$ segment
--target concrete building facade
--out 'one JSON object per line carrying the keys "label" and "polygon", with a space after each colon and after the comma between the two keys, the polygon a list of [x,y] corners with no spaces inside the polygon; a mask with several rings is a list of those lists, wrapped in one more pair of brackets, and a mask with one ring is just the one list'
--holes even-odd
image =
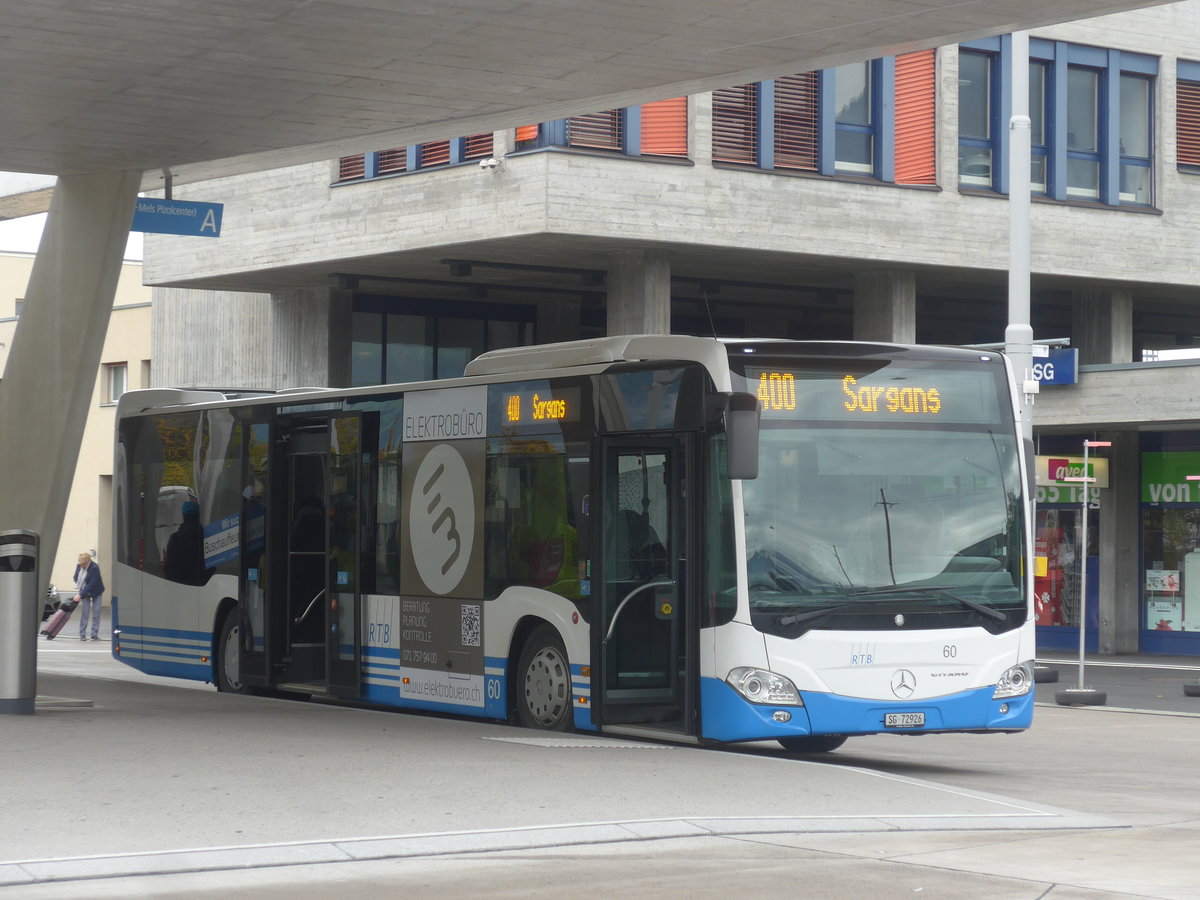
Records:
{"label": "concrete building facade", "polygon": [[[459,374],[467,359],[485,349],[608,333],[664,332],[959,344],[1000,343],[1007,319],[1008,213],[1006,172],[1011,42],[1001,37],[634,107],[368,153],[360,156],[189,185],[175,197],[225,203],[224,231],[218,240],[148,236],[144,280],[154,287],[154,385],[274,388],[378,383]],[[1033,128],[1032,293],[1035,339],[1077,350],[1080,375],[1074,383],[1043,388],[1035,409],[1036,438],[1047,468],[1038,509],[1040,636],[1046,646],[1070,646],[1079,630],[1076,551],[1083,496],[1053,479],[1076,459],[1086,438],[1109,439],[1110,483],[1094,503],[1089,641],[1102,652],[1200,653],[1200,491],[1183,477],[1200,469],[1200,365],[1175,353],[1200,349],[1200,265],[1195,250],[1200,218],[1200,2],[1190,1],[1033,31],[1029,45]]]}

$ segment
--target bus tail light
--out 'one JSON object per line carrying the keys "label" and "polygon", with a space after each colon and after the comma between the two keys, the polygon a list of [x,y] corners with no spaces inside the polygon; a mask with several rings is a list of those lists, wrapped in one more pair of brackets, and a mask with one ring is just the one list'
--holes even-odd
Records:
{"label": "bus tail light", "polygon": [[1028,693],[1032,689],[1034,682],[1033,666],[1032,662],[1023,662],[1008,669],[999,677],[992,699],[1001,699],[1022,696]]}
{"label": "bus tail light", "polygon": [[769,671],[750,667],[739,667],[730,671],[725,681],[742,696],[750,702],[758,704],[804,706],[794,683],[785,677]]}

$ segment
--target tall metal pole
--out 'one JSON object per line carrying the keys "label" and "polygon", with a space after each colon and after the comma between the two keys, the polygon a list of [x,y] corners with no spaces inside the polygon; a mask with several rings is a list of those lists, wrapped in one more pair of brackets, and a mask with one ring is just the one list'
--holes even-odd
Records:
{"label": "tall metal pole", "polygon": [[1103,705],[1108,697],[1104,691],[1086,689],[1084,682],[1087,594],[1088,513],[1091,484],[1098,480],[1089,474],[1089,450],[1093,447],[1110,447],[1112,442],[1083,440],[1083,474],[1079,477],[1069,477],[1063,480],[1080,484],[1083,492],[1081,506],[1081,520],[1079,528],[1081,545],[1079,554],[1080,566],[1078,611],[1079,642],[1078,680],[1076,688],[1070,688],[1056,692],[1056,702],[1061,705]]}
{"label": "tall metal pole", "polygon": [[1009,246],[1008,323],[1005,334],[1005,351],[1012,363],[1020,405],[1022,436],[1027,441],[1033,440],[1032,415],[1037,383],[1033,376],[1032,350],[1033,338],[1030,309],[1031,243],[1030,157],[1031,153],[1031,123],[1029,115],[1028,58],[1029,32],[1018,31],[1011,35],[1011,108],[1008,168]]}
{"label": "tall metal pole", "polygon": [[1085,440],[1083,444],[1083,473],[1080,536],[1081,534],[1079,595],[1078,613],[1079,617],[1078,662],[1078,671],[1077,690],[1084,691],[1085,642],[1087,591],[1088,514],[1088,506],[1090,487],[1092,480],[1089,476],[1089,442]]}

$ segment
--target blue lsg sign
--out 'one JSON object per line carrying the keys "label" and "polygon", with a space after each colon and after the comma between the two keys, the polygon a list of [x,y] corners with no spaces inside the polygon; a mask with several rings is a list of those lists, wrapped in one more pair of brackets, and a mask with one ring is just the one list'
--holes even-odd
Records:
{"label": "blue lsg sign", "polygon": [[1041,386],[1074,384],[1078,382],[1078,348],[1058,348],[1049,350],[1047,356],[1035,357],[1033,363],[1033,376]]}

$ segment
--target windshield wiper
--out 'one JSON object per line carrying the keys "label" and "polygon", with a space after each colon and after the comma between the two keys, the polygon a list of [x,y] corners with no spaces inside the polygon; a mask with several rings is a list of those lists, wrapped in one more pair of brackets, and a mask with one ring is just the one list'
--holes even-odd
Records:
{"label": "windshield wiper", "polygon": [[857,591],[856,596],[866,595],[870,596],[896,594],[919,594],[924,593],[944,596],[996,621],[1007,621],[1007,615],[993,607],[955,593],[949,588],[934,585],[905,587],[887,586]]}
{"label": "windshield wiper", "polygon": [[839,603],[808,611],[780,617],[778,623],[783,626],[788,626],[815,619],[831,614],[847,610],[860,604],[858,600],[849,602]]}

